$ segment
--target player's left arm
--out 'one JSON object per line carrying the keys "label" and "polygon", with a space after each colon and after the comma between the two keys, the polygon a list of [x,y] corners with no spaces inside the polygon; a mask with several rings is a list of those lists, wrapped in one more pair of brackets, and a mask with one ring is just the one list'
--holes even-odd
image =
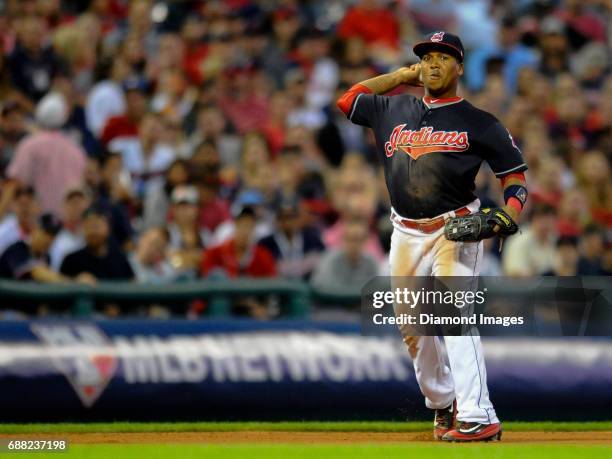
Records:
{"label": "player's left arm", "polygon": [[518,218],[526,203],[528,194],[527,184],[524,172],[514,172],[500,178],[501,185],[503,190],[504,202],[503,210],[516,222],[518,222]]}
{"label": "player's left arm", "polygon": [[479,131],[477,142],[481,157],[488,163],[496,177],[500,179],[504,195],[504,211],[516,221],[526,202],[528,194],[526,181],[524,173],[527,167],[520,150],[509,131],[496,119],[489,119],[486,127]]}

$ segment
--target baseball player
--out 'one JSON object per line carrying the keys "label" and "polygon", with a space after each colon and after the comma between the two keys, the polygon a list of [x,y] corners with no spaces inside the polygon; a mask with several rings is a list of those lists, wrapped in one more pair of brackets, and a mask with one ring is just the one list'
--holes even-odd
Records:
{"label": "baseball player", "polygon": [[[516,221],[528,197],[524,173],[527,167],[511,135],[494,116],[475,107],[457,94],[458,81],[463,73],[464,48],[459,37],[441,30],[428,36],[413,47],[420,63],[358,83],[341,96],[337,105],[352,122],[373,129],[391,200],[391,219],[394,225],[390,253],[391,276],[478,276],[483,252],[482,240],[498,234],[502,238],[518,231]],[[435,410],[434,438],[446,441],[485,441],[501,439],[501,425],[489,397],[482,345],[478,334],[471,332],[469,336],[448,336],[444,338],[448,359],[443,358],[439,337],[432,336],[411,336],[401,333],[414,362],[416,377],[428,408]],[[476,176],[483,159],[501,181],[505,204],[503,208],[483,209],[474,193]],[[425,97],[419,98],[406,94],[389,97],[382,95],[403,84],[424,87]]]}

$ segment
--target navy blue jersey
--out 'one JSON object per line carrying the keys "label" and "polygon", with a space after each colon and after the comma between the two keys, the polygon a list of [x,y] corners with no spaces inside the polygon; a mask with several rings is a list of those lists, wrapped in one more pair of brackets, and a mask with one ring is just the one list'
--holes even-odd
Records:
{"label": "navy blue jersey", "polygon": [[393,208],[399,215],[412,219],[431,218],[446,212],[460,208],[475,200],[475,178],[483,160],[487,162],[497,177],[528,169],[508,130],[492,115],[475,107],[461,98],[426,104],[423,100],[410,95],[386,96],[362,93],[355,98],[348,116],[353,123],[372,128],[375,134],[378,155],[384,166],[385,177]]}
{"label": "navy blue jersey", "polygon": [[18,241],[7,248],[0,258],[0,278],[4,278],[24,280],[31,280],[31,272],[33,268],[42,263],[49,264],[49,257],[45,255],[39,258],[35,257],[32,253],[30,246],[25,241]]}

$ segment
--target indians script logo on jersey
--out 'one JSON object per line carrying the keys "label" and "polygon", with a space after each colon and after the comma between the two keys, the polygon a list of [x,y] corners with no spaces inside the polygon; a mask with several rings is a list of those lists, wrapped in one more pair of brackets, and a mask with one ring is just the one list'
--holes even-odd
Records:
{"label": "indians script logo on jersey", "polygon": [[56,368],[62,372],[74,389],[84,406],[91,407],[103,392],[114,375],[117,369],[117,357],[110,351],[111,341],[96,325],[83,323],[61,324],[46,324],[38,323],[31,326],[32,331],[46,347],[47,354]]}
{"label": "indians script logo on jersey", "polygon": [[415,160],[421,156],[429,153],[440,152],[462,152],[468,149],[469,145],[467,132],[449,131],[434,131],[432,127],[424,127],[419,130],[404,130],[406,124],[402,124],[395,127],[392,132],[389,139],[385,144],[385,152],[387,157],[391,157],[398,149],[403,151]]}
{"label": "indians script logo on jersey", "polygon": [[443,40],[443,37],[445,32],[438,32],[434,34],[433,34],[429,41],[435,42],[439,42]]}

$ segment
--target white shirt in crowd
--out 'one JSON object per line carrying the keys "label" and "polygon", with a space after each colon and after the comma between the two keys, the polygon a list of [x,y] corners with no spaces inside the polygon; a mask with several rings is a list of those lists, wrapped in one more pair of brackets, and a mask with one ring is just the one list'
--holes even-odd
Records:
{"label": "white shirt in crowd", "polygon": [[0,220],[0,257],[8,247],[18,241],[22,239],[22,233],[17,219],[15,215],[11,214]]}
{"label": "white shirt in crowd", "polygon": [[69,254],[83,248],[85,244],[84,238],[82,232],[74,233],[64,228],[57,235],[49,251],[50,265],[54,270],[59,271],[64,258]]}
{"label": "white shirt in crowd", "polygon": [[133,191],[138,197],[143,197],[149,192],[151,187],[161,186],[163,183],[163,175],[169,166],[176,158],[174,149],[168,145],[159,143],[154,146],[152,152],[147,159],[144,154],[140,140],[137,138],[120,137],[111,141],[109,145],[109,150],[121,154],[124,168],[130,173],[132,180]]}
{"label": "white shirt in crowd", "polygon": [[512,276],[529,276],[540,275],[553,269],[556,254],[555,235],[551,234],[549,240],[544,243],[536,239],[531,228],[528,227],[521,232],[509,237],[504,244],[502,255],[502,265],[504,274]]}
{"label": "white shirt in crowd", "polygon": [[120,85],[114,81],[108,80],[104,80],[95,85],[91,90],[88,95],[85,108],[86,121],[88,127],[93,134],[98,137],[106,124],[109,118],[119,115],[125,112],[126,106],[124,94]]}

